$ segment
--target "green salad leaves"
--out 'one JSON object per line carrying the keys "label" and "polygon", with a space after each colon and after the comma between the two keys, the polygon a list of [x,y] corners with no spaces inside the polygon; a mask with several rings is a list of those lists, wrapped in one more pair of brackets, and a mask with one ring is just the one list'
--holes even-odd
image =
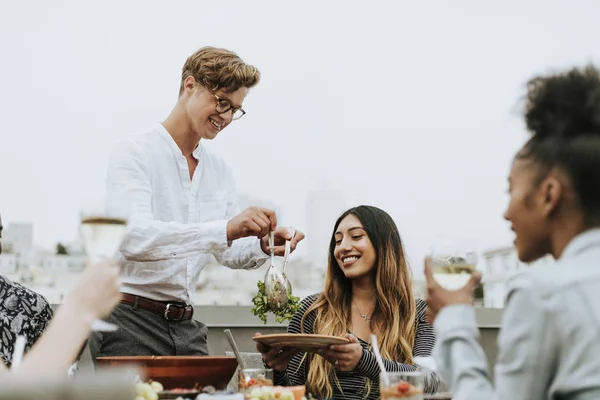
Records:
{"label": "green salad leaves", "polygon": [[258,288],[258,292],[256,296],[254,296],[252,300],[254,307],[252,310],[253,315],[258,316],[266,325],[267,321],[267,313],[270,312],[274,314],[277,322],[282,323],[287,320],[291,320],[293,316],[298,310],[300,306],[300,298],[290,295],[286,307],[280,310],[275,311],[270,308],[267,301],[267,297],[265,291],[265,286],[263,282],[259,281],[257,284]]}

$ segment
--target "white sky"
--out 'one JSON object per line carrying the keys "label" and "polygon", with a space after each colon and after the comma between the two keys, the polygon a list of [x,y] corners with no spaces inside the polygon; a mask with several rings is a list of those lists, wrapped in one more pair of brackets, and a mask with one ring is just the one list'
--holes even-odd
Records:
{"label": "white sky", "polygon": [[[234,171],[240,191],[281,204],[286,224],[304,228],[306,193],[324,173],[345,195],[348,206],[364,203],[381,206],[394,217],[405,240],[410,258],[418,265],[434,234],[447,233],[478,238],[483,249],[510,244],[513,238],[501,216],[507,200],[505,179],[512,156],[526,138],[518,110],[524,82],[533,74],[599,59],[600,3],[591,0],[572,2],[554,0],[454,1],[401,2],[397,1],[278,1],[95,1],[0,1],[0,173],[0,208],[4,221],[34,221],[36,243],[46,246],[75,237],[79,208],[103,197],[106,162],[110,148],[120,139],[165,118],[176,101],[181,68],[187,56],[204,44],[230,48],[261,69],[263,79],[243,103],[248,114],[225,130],[209,146],[225,156]],[[267,185],[270,175],[277,184]]]}

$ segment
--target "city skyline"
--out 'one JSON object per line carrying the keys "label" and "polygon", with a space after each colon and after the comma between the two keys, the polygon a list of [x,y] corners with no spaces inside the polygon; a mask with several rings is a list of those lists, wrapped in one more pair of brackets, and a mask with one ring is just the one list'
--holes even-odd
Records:
{"label": "city skyline", "polygon": [[[86,257],[78,238],[73,242],[65,242],[56,248],[43,251],[35,248],[33,240],[34,225],[30,223],[17,223],[9,222],[5,233],[7,253],[0,255],[0,273],[41,293],[54,303],[61,302],[66,294],[71,290],[84,266]],[[295,289],[295,294],[302,298],[322,290],[327,262],[326,250],[329,239],[328,220],[336,218],[345,206],[341,193],[322,185],[310,193],[307,199],[307,213],[313,218],[307,222],[310,230],[321,230],[321,235],[310,236],[304,247],[305,252],[295,252],[292,256],[287,274]],[[218,264],[214,258],[209,263],[200,275],[197,285],[195,305],[248,305],[256,290],[254,282],[264,279],[265,266],[252,271],[229,269]],[[484,272],[483,281],[485,288],[485,295],[483,304],[487,307],[504,307],[507,279],[529,267],[518,260],[515,249],[511,246],[491,250],[483,253],[478,268]],[[413,274],[413,292],[420,297],[424,296],[424,277],[411,267]],[[240,203],[248,202],[247,206],[260,198],[241,194]],[[548,256],[534,264],[541,265],[554,262]],[[276,257],[276,264],[281,267],[281,257]],[[272,202],[269,206],[276,210],[280,207]]]}
{"label": "city skyline", "polygon": [[[321,179],[320,184],[308,192],[306,202],[306,221],[303,226],[294,225],[307,234],[306,240],[298,246],[295,256],[310,262],[326,265],[327,261],[327,251],[334,222],[348,207],[341,191],[328,187],[326,179]],[[21,245],[13,246],[15,231],[17,227],[22,241],[30,242],[32,250],[46,254],[54,254],[57,250],[57,246],[62,246],[67,250],[76,254],[82,254],[83,250],[78,230],[80,224],[76,224],[72,238],[60,238],[54,241],[40,240],[35,236],[35,224],[31,221],[14,221],[4,219],[5,229],[5,253],[18,253]],[[259,205],[274,209],[278,214],[282,214],[280,205],[261,197],[243,193],[238,196],[241,209],[254,205]],[[478,249],[482,257],[485,252],[494,251],[496,248]],[[419,271],[411,266],[413,272],[420,276]],[[503,249],[507,246],[501,246],[497,248]],[[285,226],[292,226],[290,223]],[[411,249],[406,249],[408,253]],[[79,216],[79,212],[75,213]]]}

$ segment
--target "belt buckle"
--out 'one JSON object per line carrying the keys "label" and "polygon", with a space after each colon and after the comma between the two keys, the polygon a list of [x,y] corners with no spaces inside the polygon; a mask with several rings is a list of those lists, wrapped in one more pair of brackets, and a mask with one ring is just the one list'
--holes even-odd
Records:
{"label": "belt buckle", "polygon": [[[175,321],[179,322],[183,320],[185,315],[185,307],[177,304],[168,303],[166,306],[164,314],[164,318],[169,321]],[[173,319],[169,318],[168,314],[171,306],[173,306],[179,308],[183,310],[179,319]]]}

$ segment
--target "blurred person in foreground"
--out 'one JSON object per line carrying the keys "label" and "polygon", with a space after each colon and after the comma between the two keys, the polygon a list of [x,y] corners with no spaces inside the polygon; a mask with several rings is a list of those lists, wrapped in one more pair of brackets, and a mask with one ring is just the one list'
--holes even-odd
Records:
{"label": "blurred person in foreground", "polygon": [[[10,367],[16,338],[20,335],[25,336],[25,352],[28,352],[42,335],[53,316],[53,312],[47,300],[41,295],[17,283],[13,282],[5,276],[0,275],[0,358],[4,365]],[[2,241],[3,223],[0,215],[0,255],[2,252]]]}
{"label": "blurred person in foreground", "polygon": [[560,74],[536,77],[529,81],[524,120],[532,136],[514,158],[509,177],[510,202],[504,216],[515,233],[514,243],[520,260],[528,263],[550,254],[556,261],[555,265],[536,267],[519,274],[510,281],[501,329],[498,339],[499,352],[495,370],[495,390],[489,377],[484,353],[478,341],[479,334],[472,303],[472,292],[481,275],[474,275],[467,287],[454,292],[445,290],[434,281],[429,260],[425,261],[428,286],[429,317],[439,338],[434,353],[440,375],[451,385],[454,400],[473,399],[533,400],[552,399],[600,399],[600,305],[598,301],[600,290],[600,73],[595,67],[590,66],[583,69],[572,69]]}
{"label": "blurred person in foreground", "polygon": [[[192,317],[196,286],[200,274],[212,257],[224,266],[240,269],[259,268],[269,257],[268,235],[271,230],[275,232],[275,255],[283,255],[285,241],[292,237],[287,228],[278,227],[275,211],[266,208],[252,207],[240,212],[233,175],[223,158],[208,150],[204,142],[213,139],[234,121],[247,114],[242,106],[249,90],[259,83],[260,74],[257,68],[244,62],[237,54],[225,49],[203,47],[190,56],[183,66],[177,104],[163,123],[157,123],[146,132],[126,139],[116,147],[110,158],[107,175],[107,197],[120,197],[128,213],[128,229],[121,247],[122,288],[123,300],[107,320],[119,326],[117,332],[94,332],[90,338],[90,349],[94,360],[99,356],[204,355],[208,354],[206,325]],[[249,154],[247,162],[260,174],[255,186],[268,184],[270,166],[266,149],[264,154]],[[291,241],[292,251],[305,235],[298,231]]]}
{"label": "blurred person in foreground", "polygon": [[[12,372],[20,376],[35,377],[53,375],[64,377],[69,367],[76,359],[87,339],[95,319],[105,317],[117,305],[121,298],[120,289],[119,269],[116,263],[107,261],[88,265],[82,274],[76,287],[66,298],[64,302],[59,308],[46,330],[28,353],[24,357],[22,362],[17,370]],[[9,371],[4,363],[0,363],[0,375]]]}

